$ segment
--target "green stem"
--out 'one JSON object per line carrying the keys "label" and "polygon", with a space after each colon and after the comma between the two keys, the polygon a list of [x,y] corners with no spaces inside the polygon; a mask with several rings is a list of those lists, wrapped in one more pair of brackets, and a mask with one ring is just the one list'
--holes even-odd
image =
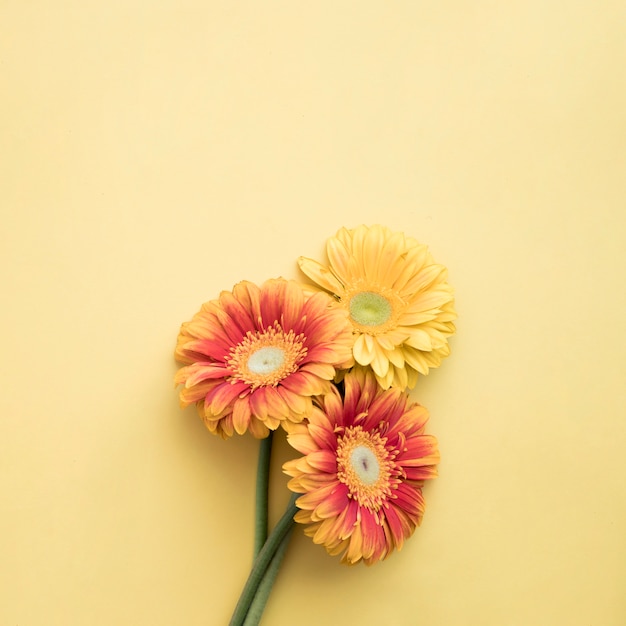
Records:
{"label": "green stem", "polygon": [[260,622],[274,583],[289,544],[293,529],[292,525],[282,540],[263,577],[247,613],[243,626],[258,626]]}
{"label": "green stem", "polygon": [[295,523],[293,518],[298,510],[294,502],[301,494],[293,494],[285,512],[271,533],[255,560],[232,617],[229,626],[242,626],[247,614],[269,565],[283,540]]}
{"label": "green stem", "polygon": [[256,558],[263,546],[267,538],[268,528],[268,490],[273,431],[270,431],[269,436],[260,441],[256,486],[255,503],[256,512],[255,519],[255,525],[254,548],[253,558]]}

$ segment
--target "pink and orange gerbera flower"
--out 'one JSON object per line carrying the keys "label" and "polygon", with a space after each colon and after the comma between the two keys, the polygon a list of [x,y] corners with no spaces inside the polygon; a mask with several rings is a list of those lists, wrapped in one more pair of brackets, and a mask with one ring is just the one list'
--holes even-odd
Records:
{"label": "pink and orange gerbera flower", "polygon": [[333,306],[331,297],[321,292],[308,296],[295,281],[272,279],[259,286],[247,281],[239,282],[231,292],[223,291],[218,299],[204,304],[191,321],[182,325],[178,338],[175,356],[184,365],[175,376],[175,383],[185,385],[180,394],[182,407],[195,403],[209,430],[225,437],[250,431],[256,438],[262,438],[286,421],[297,423],[310,414],[312,407],[312,396],[328,393],[337,368],[351,366],[351,331],[346,312]]}
{"label": "pink and orange gerbera flower", "polygon": [[351,564],[362,561],[369,565],[387,557],[395,549],[399,549],[421,522],[424,510],[422,487],[425,480],[435,477],[439,455],[436,438],[423,433],[429,414],[424,407],[410,402],[407,395],[397,388],[383,390],[371,371],[359,367],[344,376],[345,396],[335,387],[321,398],[306,422],[293,426],[288,437],[289,444],[305,456],[286,463],[282,468],[291,478],[289,488],[296,493],[304,494],[295,501],[299,510],[295,517],[296,521],[306,525],[305,532],[332,555],[342,555],[342,561]]}

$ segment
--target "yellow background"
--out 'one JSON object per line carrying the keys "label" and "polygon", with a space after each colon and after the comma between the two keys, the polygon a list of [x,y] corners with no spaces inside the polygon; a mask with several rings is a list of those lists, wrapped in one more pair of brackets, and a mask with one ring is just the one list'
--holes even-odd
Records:
{"label": "yellow background", "polygon": [[[341,227],[380,222],[428,243],[436,259],[449,267],[460,316],[452,356],[418,384],[413,396],[431,410],[430,432],[437,435],[443,455],[439,478],[425,489],[428,508],[423,525],[400,553],[372,568],[345,568],[297,531],[270,601],[264,623],[273,626],[326,624],[464,626],[620,626],[626,623],[626,439],[625,380],[626,4],[622,1],[278,2],[27,0],[0,4],[1,381],[0,410],[0,623],[8,626],[225,625],[249,568],[252,538],[252,505],[257,443],[246,436],[225,442],[208,434],[192,408],[180,411],[172,380],[176,367],[172,355],[178,328],[202,303],[243,278],[259,282],[274,276],[297,277],[297,256],[320,256],[325,239]],[[287,497],[278,465],[291,454],[279,441],[273,481],[273,520]]]}

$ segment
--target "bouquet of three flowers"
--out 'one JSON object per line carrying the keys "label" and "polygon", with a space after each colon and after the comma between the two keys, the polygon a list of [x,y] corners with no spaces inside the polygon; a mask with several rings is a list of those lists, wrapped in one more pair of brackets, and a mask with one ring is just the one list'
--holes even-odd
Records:
{"label": "bouquet of three flowers", "polygon": [[[425,433],[428,411],[410,399],[407,392],[449,353],[448,339],[454,332],[454,302],[445,267],[435,263],[426,247],[414,239],[381,226],[361,226],[351,230],[344,228],[326,242],[327,263],[301,257],[298,264],[313,285],[277,278],[258,286],[245,280],[204,305],[194,317],[180,328],[175,355],[183,365],[176,375],[182,407],[195,403],[208,430],[225,438],[248,432],[261,441],[257,485],[257,510],[254,565],[230,624],[258,624],[294,523],[303,525],[305,533],[346,564],[375,564],[403,545],[420,523],[424,512],[423,483],[436,475],[439,454],[435,437]],[[267,477],[273,431],[282,430],[298,456],[283,465],[293,496],[284,517],[268,537],[267,528]]]}

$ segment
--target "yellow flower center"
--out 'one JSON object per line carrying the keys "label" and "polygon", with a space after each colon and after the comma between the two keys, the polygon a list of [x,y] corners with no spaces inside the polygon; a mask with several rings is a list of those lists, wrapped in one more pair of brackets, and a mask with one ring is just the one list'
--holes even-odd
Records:
{"label": "yellow flower center", "polygon": [[230,351],[228,362],[229,367],[233,370],[235,379],[240,380],[249,385],[254,389],[263,386],[275,386],[283,379],[297,370],[299,364],[307,353],[307,349],[304,345],[304,334],[296,335],[292,330],[285,334],[280,324],[276,323],[263,331],[248,332],[242,341]]}
{"label": "yellow flower center", "polygon": [[375,335],[383,333],[397,326],[398,320],[405,306],[403,300],[392,290],[386,288],[380,289],[373,287],[365,288],[359,283],[348,289],[342,299],[349,312],[353,325],[359,332]]}
{"label": "yellow flower center", "polygon": [[391,493],[395,465],[394,460],[396,454],[389,450],[386,446],[386,439],[382,438],[377,432],[367,432],[360,426],[347,428],[338,441],[337,456],[338,469],[337,473],[338,479],[348,487],[350,497],[355,498],[360,505],[368,508],[372,511],[378,511]]}
{"label": "yellow flower center", "polygon": [[353,320],[362,325],[367,326],[379,326],[387,321],[391,315],[392,307],[388,300],[379,294],[372,292],[361,292],[353,296],[350,301],[349,306],[350,314]]}

